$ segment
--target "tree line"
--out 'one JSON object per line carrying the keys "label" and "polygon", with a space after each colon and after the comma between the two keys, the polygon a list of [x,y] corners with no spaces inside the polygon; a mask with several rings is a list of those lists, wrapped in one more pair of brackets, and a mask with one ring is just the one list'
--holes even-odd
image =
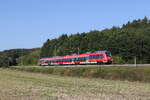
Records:
{"label": "tree line", "polygon": [[[27,62],[29,65],[31,61],[32,63],[33,64],[34,59],[40,59],[36,56],[38,55],[39,57],[39,52],[38,54],[34,54],[35,51],[36,53],[39,49],[40,48],[36,48],[32,49],[17,49],[5,50],[0,52],[0,67],[6,67],[20,65],[24,65],[22,64],[27,65]],[[30,57],[30,58],[28,57],[29,55]],[[30,61],[28,61],[29,59]],[[37,60],[36,61],[37,64]],[[31,55],[33,56],[30,56]]]}

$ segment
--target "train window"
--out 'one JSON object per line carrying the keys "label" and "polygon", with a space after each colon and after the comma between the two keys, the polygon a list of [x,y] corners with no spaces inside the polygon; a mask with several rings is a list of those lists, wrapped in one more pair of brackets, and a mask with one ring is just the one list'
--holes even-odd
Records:
{"label": "train window", "polygon": [[83,57],[83,61],[86,61],[87,57]]}
{"label": "train window", "polygon": [[60,62],[60,59],[58,59],[57,62]]}
{"label": "train window", "polygon": [[90,54],[89,59],[93,59],[93,55],[91,55]]}
{"label": "train window", "polygon": [[67,59],[63,59],[63,62],[67,61],[65,60]]}
{"label": "train window", "polygon": [[66,62],[66,59],[64,59],[64,62]]}
{"label": "train window", "polygon": [[78,61],[82,60],[80,59],[82,58],[78,58]]}
{"label": "train window", "polygon": [[107,57],[111,57],[111,53],[109,52],[105,52]]}
{"label": "train window", "polygon": [[71,61],[71,59],[63,59],[63,62],[67,62]]}
{"label": "train window", "polygon": [[58,59],[55,60],[57,64],[58,60]]}
{"label": "train window", "polygon": [[64,62],[64,59],[60,60],[63,62]]}
{"label": "train window", "polygon": [[87,57],[81,57],[77,58],[74,58],[69,61],[86,61]]}
{"label": "train window", "polygon": [[57,59],[56,61],[58,64],[59,60],[59,59]]}
{"label": "train window", "polygon": [[104,57],[105,56],[101,55],[96,56],[101,59],[104,58]]}
{"label": "train window", "polygon": [[73,58],[73,61],[77,60],[75,59],[77,58]]}
{"label": "train window", "polygon": [[77,58],[73,58],[73,61],[77,61]]}
{"label": "train window", "polygon": [[48,63],[48,60],[46,60],[45,63]]}
{"label": "train window", "polygon": [[70,57],[69,61],[71,62],[72,60]]}
{"label": "train window", "polygon": [[103,58],[103,55],[91,55],[90,54],[89,59],[96,59],[101,58],[99,59]]}
{"label": "train window", "polygon": [[58,59],[58,62],[61,62],[61,59]]}
{"label": "train window", "polygon": [[68,62],[68,59],[66,59],[66,62]]}
{"label": "train window", "polygon": [[81,61],[84,61],[84,57],[83,58],[82,56]]}
{"label": "train window", "polygon": [[70,59],[66,59],[66,62],[70,61],[68,60]]}
{"label": "train window", "polygon": [[74,59],[74,61],[86,61],[87,58],[85,57],[82,57]]}
{"label": "train window", "polygon": [[55,63],[55,60],[52,60],[53,63]]}
{"label": "train window", "polygon": [[62,60],[64,59],[60,59],[60,62],[64,62]]}
{"label": "train window", "polygon": [[81,59],[82,58],[78,58],[77,61],[80,61]]}
{"label": "train window", "polygon": [[78,58],[75,58],[75,61],[78,61]]}
{"label": "train window", "polygon": [[56,58],[55,63],[57,63],[57,59]]}
{"label": "train window", "polygon": [[67,59],[64,59],[64,62],[67,62]]}
{"label": "train window", "polygon": [[74,58],[72,58],[71,61],[74,61]]}
{"label": "train window", "polygon": [[70,62],[73,60],[70,58],[69,61]]}

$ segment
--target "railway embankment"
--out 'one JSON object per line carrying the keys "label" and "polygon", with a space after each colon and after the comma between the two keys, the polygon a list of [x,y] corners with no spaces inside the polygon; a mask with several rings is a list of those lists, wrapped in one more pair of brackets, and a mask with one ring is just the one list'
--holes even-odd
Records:
{"label": "railway embankment", "polygon": [[10,67],[10,69],[15,70],[31,72],[37,73],[50,74],[62,76],[80,77],[91,78],[99,78],[103,79],[118,80],[122,80],[135,81],[146,82],[150,82],[150,67],[125,67],[113,66],[109,67],[103,66],[96,66],[82,67],[61,67],[57,66],[49,67],[44,67],[26,66],[23,67],[17,66],[13,67]]}

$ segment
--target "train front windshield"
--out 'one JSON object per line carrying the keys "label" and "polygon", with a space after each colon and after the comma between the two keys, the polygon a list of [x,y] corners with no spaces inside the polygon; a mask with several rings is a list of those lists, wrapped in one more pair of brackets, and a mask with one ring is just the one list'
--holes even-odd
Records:
{"label": "train front windshield", "polygon": [[111,52],[106,52],[106,56],[108,57],[112,57]]}

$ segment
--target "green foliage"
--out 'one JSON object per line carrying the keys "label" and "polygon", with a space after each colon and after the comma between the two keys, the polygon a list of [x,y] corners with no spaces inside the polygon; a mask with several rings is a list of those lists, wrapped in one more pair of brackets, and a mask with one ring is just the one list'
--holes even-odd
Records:
{"label": "green foliage", "polygon": [[[23,65],[37,65],[37,63],[40,58],[40,49],[38,49],[22,57]],[[20,64],[21,66],[21,63]]]}
{"label": "green foliage", "polygon": [[51,74],[65,76],[81,77],[96,78],[110,79],[121,80],[138,81],[146,82],[150,82],[150,67],[117,67],[113,66],[115,67],[11,67],[11,69],[16,70],[26,71],[31,72],[42,73],[47,74]]}
{"label": "green foliage", "polygon": [[125,64],[125,61],[119,56],[114,56],[113,59],[113,64]]}
{"label": "green foliage", "polygon": [[9,50],[6,50],[2,52],[0,52],[0,67],[6,67],[14,65],[17,65],[21,63],[21,60],[23,56],[27,55],[36,50],[37,49],[13,49]]}

